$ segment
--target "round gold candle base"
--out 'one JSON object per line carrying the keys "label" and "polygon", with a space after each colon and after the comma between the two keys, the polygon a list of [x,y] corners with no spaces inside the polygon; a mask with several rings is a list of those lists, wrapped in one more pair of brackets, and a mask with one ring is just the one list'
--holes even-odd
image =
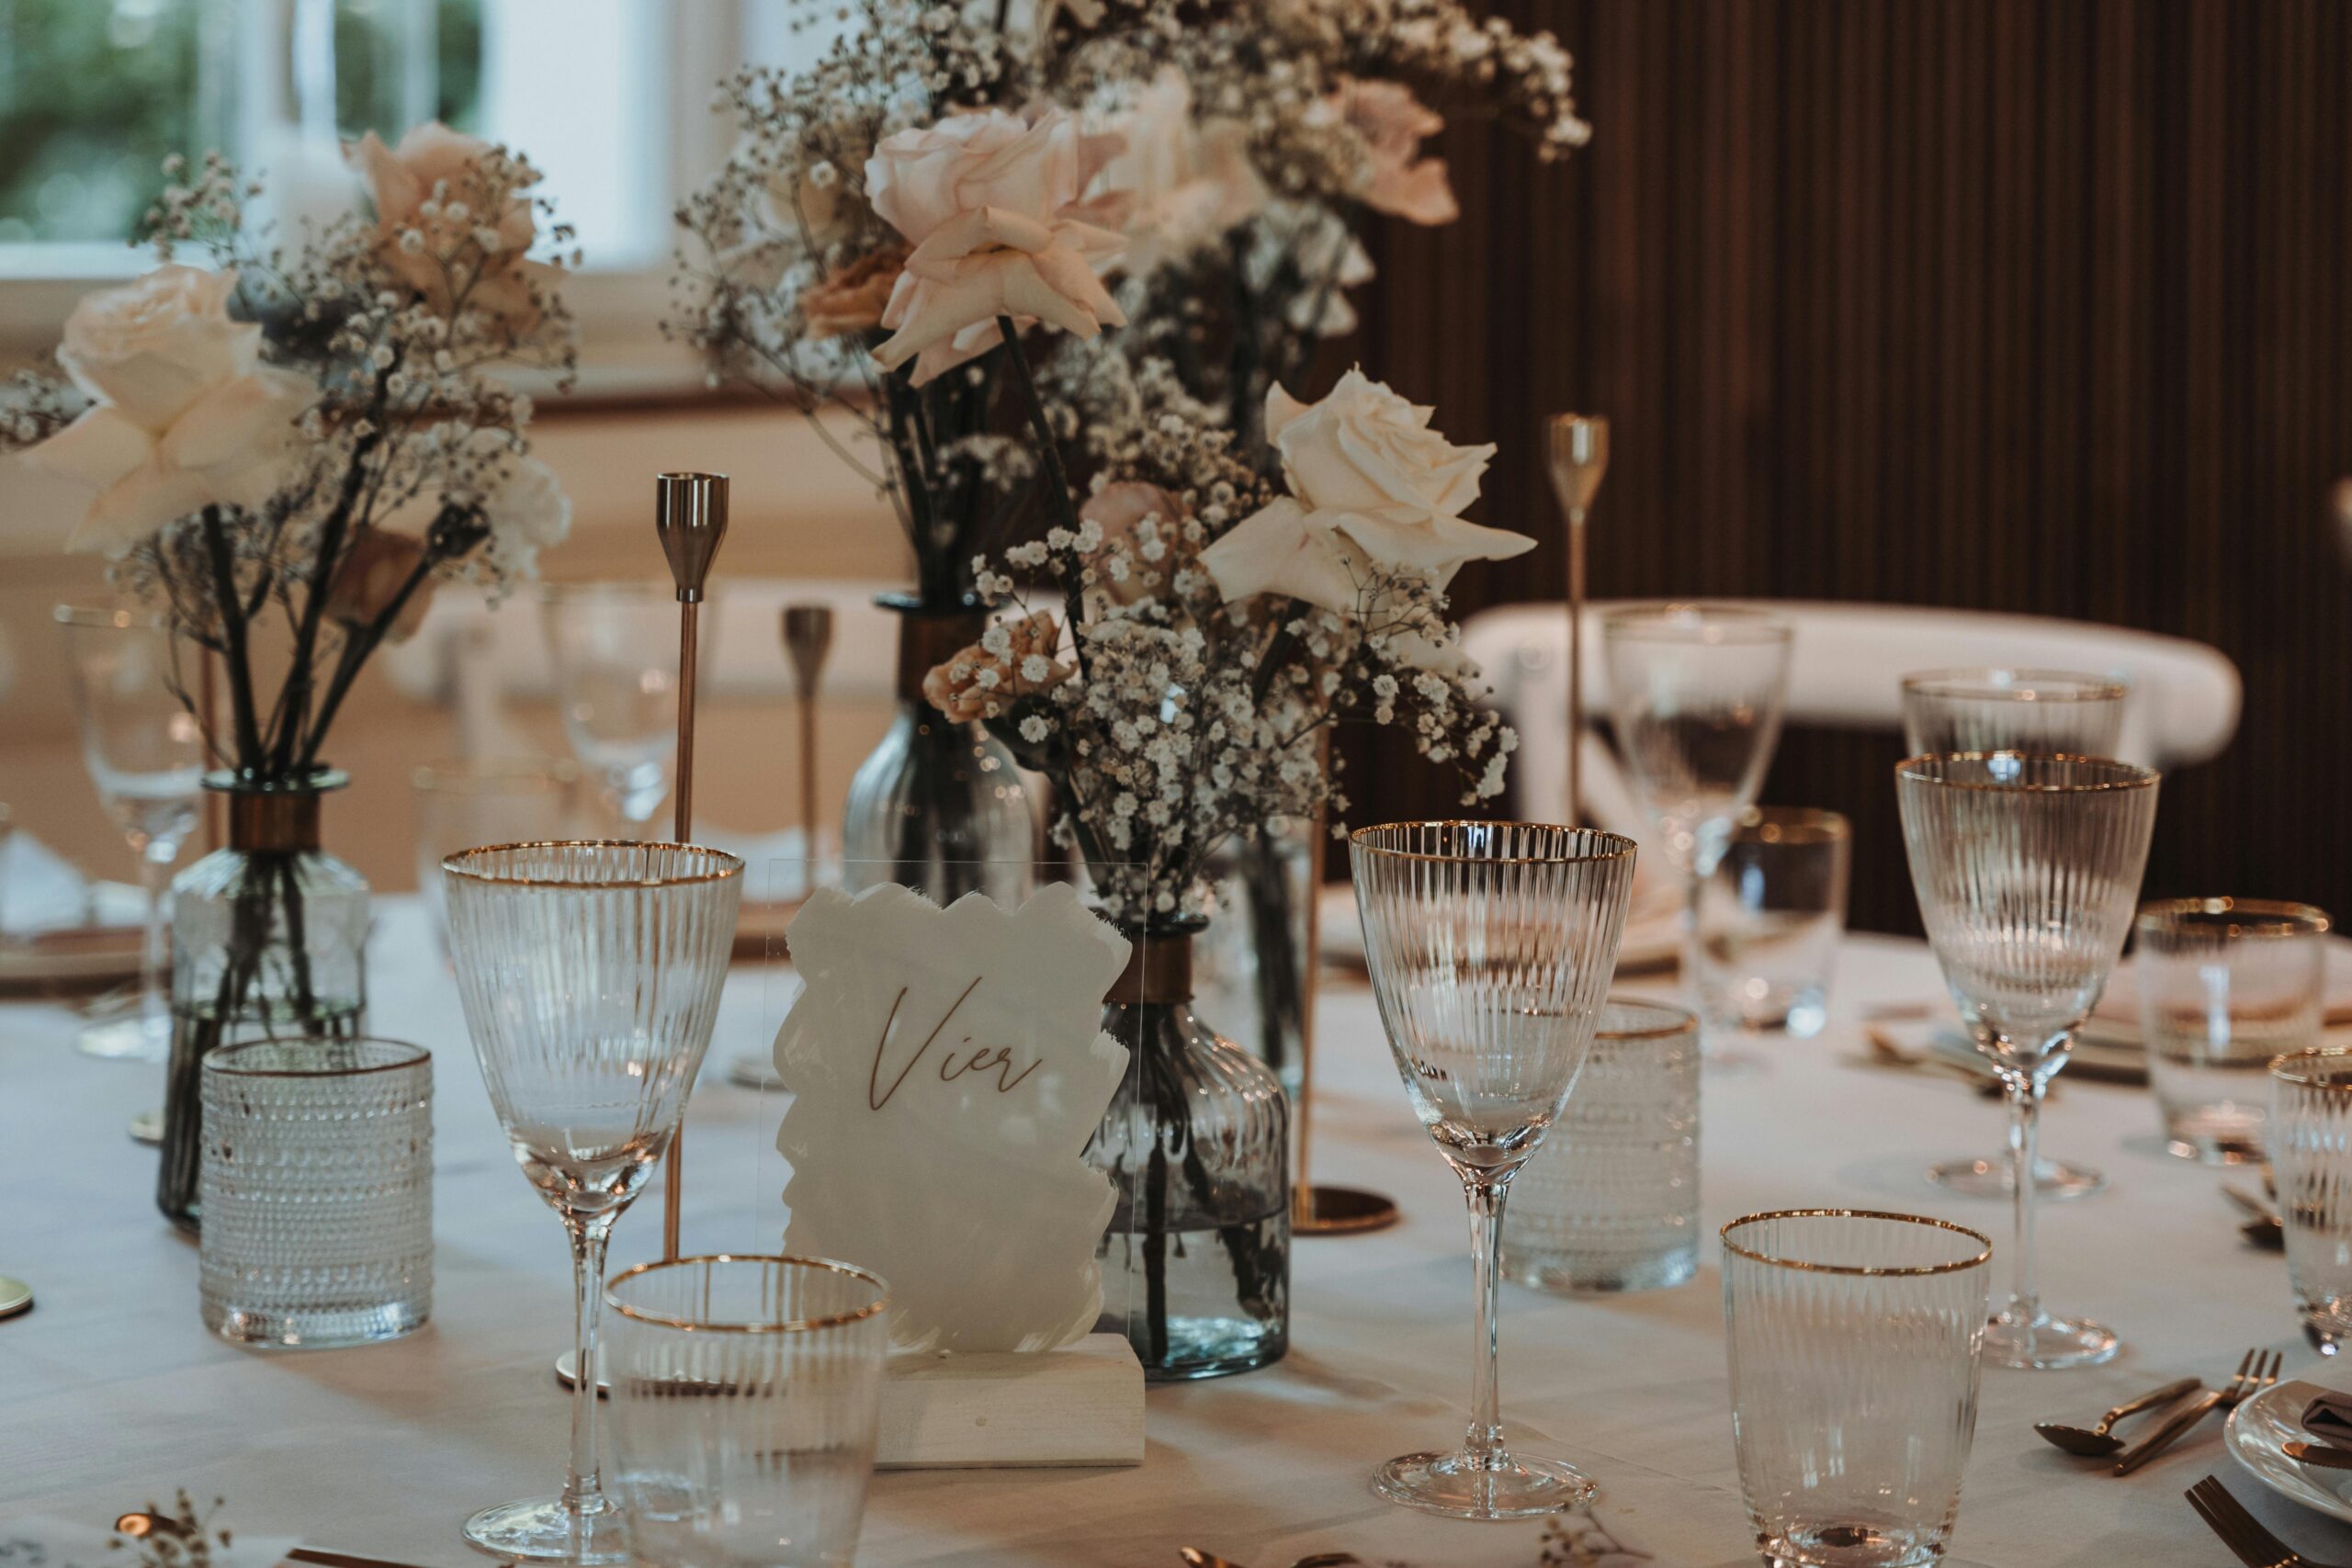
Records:
{"label": "round gold candle base", "polygon": [[1382,1195],[1351,1188],[1317,1185],[1308,1188],[1294,1216],[1293,1230],[1301,1235],[1356,1234],[1383,1229],[1396,1223],[1401,1215],[1393,1201]]}
{"label": "round gold candle base", "polygon": [[[576,1364],[574,1352],[565,1351],[557,1358],[554,1364],[557,1380],[567,1389],[574,1388],[576,1382]],[[599,1397],[609,1397],[610,1386],[608,1376],[601,1372],[597,1378]]]}
{"label": "round gold candle base", "polygon": [[136,1143],[149,1146],[160,1145],[163,1135],[163,1115],[161,1111],[148,1111],[134,1115],[128,1123],[129,1136]]}
{"label": "round gold candle base", "polygon": [[30,1286],[14,1278],[0,1277],[0,1321],[29,1312],[34,1303],[34,1297]]}

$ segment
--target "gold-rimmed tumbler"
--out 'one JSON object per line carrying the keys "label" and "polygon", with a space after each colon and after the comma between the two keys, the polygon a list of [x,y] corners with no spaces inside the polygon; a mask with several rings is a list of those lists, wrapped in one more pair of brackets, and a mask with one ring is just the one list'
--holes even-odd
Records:
{"label": "gold-rimmed tumbler", "polygon": [[1770,1568],[1924,1568],[1941,1560],[1954,1520],[1977,1413],[1981,1343],[1987,1325],[1991,1247],[1986,1236],[1939,1220],[1865,1211],[1817,1210],[1748,1214],[1723,1228],[1723,1284],[1736,1461],[1760,1556]]}
{"label": "gold-rimmed tumbler", "polygon": [[1987,1332],[1985,1353],[1998,1366],[2049,1369],[2105,1361],[2118,1350],[2117,1336],[2098,1324],[2052,1316],[2040,1303],[2035,1274],[2035,1168],[2040,1105],[2051,1078],[2066,1062],[2072,1034],[2095,1005],[2120,955],[2137,902],[2156,808],[2158,775],[2151,770],[2111,760],[1998,751],[1915,756],[1896,767],[1898,800],[1910,870],[1928,939],[1965,1026],[2006,1091],[2015,1222],[2012,1295]]}
{"label": "gold-rimmed tumbler", "polygon": [[1452,1517],[1493,1520],[1534,1516],[1580,1505],[1595,1495],[1594,1483],[1564,1461],[1505,1450],[1498,1415],[1498,1248],[1508,1184],[1557,1119],[1589,1053],[1623,931],[1634,863],[1634,841],[1608,832],[1534,824],[1436,821],[1393,824],[1357,830],[1351,840],[1352,868],[1373,987],[1398,1071],[1417,1115],[1463,1183],[1470,1210],[1477,1316],[1471,1423],[1460,1450],[1408,1453],[1377,1471],[1374,1489],[1392,1501]]}
{"label": "gold-rimmed tumbler", "polygon": [[[2015,667],[1967,667],[1917,671],[1903,676],[1900,686],[1905,750],[1910,755],[2007,750],[2098,757],[2114,756],[2120,740],[2129,687],[2120,680],[2091,672]],[[2006,1157],[1942,1160],[1929,1169],[1929,1180],[1964,1195],[1988,1199],[2007,1199],[2012,1174]],[[2063,1201],[2088,1196],[2104,1190],[2106,1178],[2095,1169],[2043,1156],[2035,1163],[2035,1182],[2039,1197]]]}
{"label": "gold-rimmed tumbler", "polygon": [[650,1179],[675,1132],[714,1023],[740,907],[743,862],[721,852],[684,844],[568,840],[475,849],[444,860],[451,945],[469,1026],[489,1093],[525,1175],[561,1219],[571,1242],[576,1293],[575,1385],[570,1471],[561,1495],[486,1508],[466,1523],[465,1536],[479,1548],[503,1557],[594,1564],[628,1561],[619,1518],[599,1486],[596,1442],[595,1352],[604,1258],[613,1223]]}
{"label": "gold-rimmed tumbler", "polygon": [[880,1390],[888,1337],[887,1286],[877,1276],[845,1264],[814,1258],[707,1256],[643,1265],[618,1275],[608,1284],[615,1499],[621,1508],[635,1562],[651,1568],[847,1568],[854,1559],[876,1450]]}

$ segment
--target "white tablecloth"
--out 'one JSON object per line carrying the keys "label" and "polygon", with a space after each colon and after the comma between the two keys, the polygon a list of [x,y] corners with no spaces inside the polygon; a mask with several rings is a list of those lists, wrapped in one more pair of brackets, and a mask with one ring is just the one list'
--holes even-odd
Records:
{"label": "white tablecloth", "polygon": [[[156,1100],[159,1070],[80,1058],[69,1013],[49,1005],[0,1007],[0,1137],[12,1156],[0,1220],[0,1269],[36,1286],[38,1309],[0,1327],[0,1518],[35,1512],[102,1518],[184,1485],[243,1530],[422,1564],[472,1568],[458,1525],[481,1505],[551,1491],[560,1480],[568,1400],[548,1364],[569,1337],[569,1269],[559,1225],[516,1172],[482,1093],[451,982],[413,900],[387,899],[372,953],[371,1028],[432,1046],[437,1070],[437,1286],[431,1326],[403,1342],[350,1352],[257,1355],[211,1340],[198,1320],[197,1252],[153,1211],[153,1155],[125,1138],[126,1119]],[[1148,1462],[1132,1471],[892,1472],[876,1478],[860,1563],[1170,1568],[1185,1544],[1267,1568],[1323,1550],[1428,1568],[1536,1568],[1539,1527],[1435,1521],[1378,1502],[1365,1478],[1382,1459],[1459,1438],[1470,1376],[1470,1273],[1460,1190],[1406,1110],[1367,990],[1340,985],[1324,998],[1317,1176],[1393,1193],[1406,1216],[1391,1232],[1295,1244],[1293,1351],[1272,1371],[1149,1393]],[[2006,1249],[2006,1208],[1947,1195],[1922,1179],[1932,1159],[1996,1147],[1999,1111],[1951,1080],[1863,1066],[1854,1021],[1866,1005],[1934,997],[1936,971],[1920,944],[1861,937],[1847,945],[1831,1029],[1815,1042],[1770,1042],[1764,1071],[1706,1079],[1702,1147],[1707,1247],[1697,1280],[1669,1292],[1576,1302],[1504,1287],[1505,1415],[1515,1429],[1600,1478],[1599,1519],[1661,1568],[1754,1562],[1729,1438],[1713,1228],[1743,1211],[1840,1203],[1917,1211],[1984,1228]],[[2243,1245],[2214,1174],[2165,1156],[2145,1091],[2065,1083],[2048,1109],[2046,1147],[2111,1174],[2108,1194],[2046,1210],[2041,1227],[2045,1297],[2117,1326],[2128,1348],[2109,1368],[2049,1375],[1990,1370],[1953,1550],[1957,1561],[2015,1566],[2217,1563],[2226,1559],[2180,1495],[2213,1471],[2306,1551],[2352,1562],[2352,1531],[2271,1499],[2221,1450],[2218,1422],[2129,1480],[2081,1468],[2030,1435],[2035,1416],[2081,1417],[2175,1374],[2224,1377],[2248,1345],[2287,1349],[2290,1373],[2307,1367],[2279,1258]],[[724,1084],[717,1066],[765,1045],[787,993],[782,976],[752,967],[736,974],[689,1124],[688,1248],[773,1247],[781,1213],[775,1100]],[[618,1227],[616,1267],[655,1250],[659,1206],[649,1201]]]}

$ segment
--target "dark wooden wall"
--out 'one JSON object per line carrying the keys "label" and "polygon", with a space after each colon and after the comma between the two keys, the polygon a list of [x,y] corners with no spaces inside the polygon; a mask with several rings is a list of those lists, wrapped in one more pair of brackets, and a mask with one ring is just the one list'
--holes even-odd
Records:
{"label": "dark wooden wall", "polygon": [[[1591,147],[1549,169],[1510,134],[1458,123],[1442,139],[1464,215],[1452,229],[1384,228],[1359,350],[1367,367],[1440,413],[1453,438],[1502,443],[1479,518],[1555,540],[1558,526],[1536,454],[1542,416],[1572,407],[1612,419],[1612,465],[1597,511],[1590,572],[1596,596],[1733,594],[1908,602],[2084,617],[2200,638],[2234,659],[2246,682],[2242,729],[2222,760],[2167,780],[2147,890],[2306,897],[2352,917],[2352,573],[2326,513],[2327,490],[2352,463],[2352,5],[2337,0],[1501,0],[1512,19],[1554,28],[1572,47]],[[1917,929],[1894,818],[1891,738],[1792,733],[1767,787],[1768,800],[1838,806],[1858,819],[1857,924]],[[1446,783],[1384,740],[1351,751],[1359,819],[1454,811]],[[1471,568],[1457,581],[1460,608],[1565,592],[1556,547],[1503,570]]]}

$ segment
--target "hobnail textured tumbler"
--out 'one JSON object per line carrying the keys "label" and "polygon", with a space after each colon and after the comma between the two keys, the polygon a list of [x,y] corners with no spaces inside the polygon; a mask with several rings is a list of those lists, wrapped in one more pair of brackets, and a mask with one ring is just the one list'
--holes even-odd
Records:
{"label": "hobnail textured tumbler", "polygon": [[854,1560],[876,1443],[880,1388],[888,1337],[887,1286],[875,1274],[847,1265],[810,1258],[709,1256],[641,1266],[616,1276],[608,1285],[615,1498],[620,1504],[634,1562],[655,1568],[844,1568]]}
{"label": "hobnail textured tumbler", "polygon": [[1749,1215],[1724,1226],[1723,1274],[1736,1457],[1760,1555],[1773,1568],[1922,1568],[1941,1559],[1954,1519],[1977,1413],[1981,1343],[1985,1333],[1992,1247],[1984,1235],[1935,1219],[1852,1211],[1792,1211]]}
{"label": "hobnail textured tumbler", "polygon": [[429,1316],[432,1282],[432,1077],[430,1055],[419,1046],[380,1039],[263,1040],[214,1051],[202,1067],[201,1311],[207,1326],[234,1343],[256,1348],[331,1348],[390,1339],[417,1329]]}
{"label": "hobnail textured tumbler", "polygon": [[2352,1050],[2309,1049],[2280,1056],[2270,1065],[2272,1100],[2267,1141],[2284,1231],[2290,1280],[2308,1339],[2324,1355],[2335,1355],[2352,1333]]}
{"label": "hobnail textured tumbler", "polygon": [[1661,1289],[1681,1284],[1696,1270],[1699,1233],[1700,1029],[1696,1017],[1681,1009],[1647,1001],[1611,998],[1600,1014],[1589,1055],[1556,1124],[1513,1179],[1503,1228],[1501,1264],[1503,1277],[1536,1289],[1575,1292],[1621,1292]]}

